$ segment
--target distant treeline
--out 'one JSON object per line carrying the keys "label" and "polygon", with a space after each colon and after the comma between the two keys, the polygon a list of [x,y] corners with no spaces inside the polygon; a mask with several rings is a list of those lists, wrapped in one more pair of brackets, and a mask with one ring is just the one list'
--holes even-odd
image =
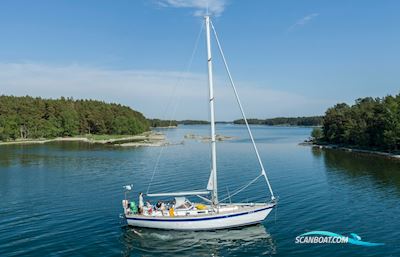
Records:
{"label": "distant treeline", "polygon": [[50,138],[64,136],[71,136],[87,134],[125,134],[134,135],[149,130],[149,124],[145,117],[139,112],[135,111],[128,107],[117,104],[111,104],[99,101],[91,100],[75,100],[71,98],[49,99],[35,98],[27,96],[23,97],[5,96],[0,96],[0,141],[31,138]]}
{"label": "distant treeline", "polygon": [[210,122],[209,121],[199,120],[179,120],[181,121],[175,120],[167,120],[153,119],[149,119],[150,126],[153,127],[166,127],[182,125],[203,125],[210,124]]}
{"label": "distant treeline", "polygon": [[180,124],[185,125],[203,125],[210,124],[210,122],[209,121],[199,120],[182,120],[177,122]]}
{"label": "distant treeline", "polygon": [[[249,124],[263,125],[278,126],[276,125],[295,126],[318,126],[322,125],[323,120],[323,116],[311,116],[309,117],[281,117],[266,119],[248,119]],[[239,119],[234,121],[234,124],[245,124],[243,119]]]}
{"label": "distant treeline", "polygon": [[151,127],[155,127],[153,128],[160,127],[174,127],[178,126],[178,121],[174,120],[168,120],[152,119],[148,119],[150,126]]}
{"label": "distant treeline", "polygon": [[358,147],[362,148],[389,151],[398,151],[400,148],[400,94],[396,96],[387,96],[383,98],[373,98],[369,97],[356,100],[355,104],[351,106],[344,103],[340,103],[327,110],[323,122],[322,130],[314,129],[312,136],[316,138],[317,142],[324,143]]}

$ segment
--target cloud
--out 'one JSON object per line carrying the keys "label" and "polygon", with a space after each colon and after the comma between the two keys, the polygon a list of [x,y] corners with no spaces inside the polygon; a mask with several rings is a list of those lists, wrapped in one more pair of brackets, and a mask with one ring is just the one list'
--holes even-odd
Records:
{"label": "cloud", "polygon": [[293,25],[289,27],[288,31],[290,31],[296,28],[296,27],[300,27],[305,25],[315,18],[321,14],[318,13],[312,13],[296,21]]}
{"label": "cloud", "polygon": [[[181,73],[173,71],[125,70],[117,70],[77,65],[69,65],[59,66],[35,63],[0,63],[0,94],[21,96],[28,95],[47,98],[72,97],[76,99],[95,99],[127,105],[143,113],[147,117],[152,117],[166,119],[208,119],[208,94],[207,77],[205,73]],[[314,114],[323,111],[328,104],[315,99],[283,91],[272,90],[252,83],[237,81],[238,89],[248,117],[268,117],[302,115]],[[222,79],[217,76],[215,81],[216,111],[217,120],[231,120],[241,117],[233,94],[226,79]]]}
{"label": "cloud", "polygon": [[164,7],[183,8],[194,9],[194,13],[192,13],[196,16],[202,16],[206,14],[208,8],[208,11],[210,15],[219,16],[222,14],[225,9],[227,4],[227,0],[158,0],[157,2],[160,6]]}

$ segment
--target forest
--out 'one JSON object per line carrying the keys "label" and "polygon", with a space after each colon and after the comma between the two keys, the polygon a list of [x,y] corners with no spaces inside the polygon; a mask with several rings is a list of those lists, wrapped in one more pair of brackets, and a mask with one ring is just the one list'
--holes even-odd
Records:
{"label": "forest", "polygon": [[71,98],[49,99],[36,98],[28,96],[22,97],[8,96],[2,95],[0,98],[0,140],[4,141],[20,139],[50,138],[91,134],[135,135],[149,130],[149,123],[141,113],[133,110],[129,107],[118,104],[109,103],[93,100],[75,100]]}
{"label": "forest", "polygon": [[169,120],[153,119],[149,119],[150,125],[150,126],[155,128],[158,127],[176,127],[179,125],[203,125],[210,124],[210,122],[209,121],[199,120]]}
{"label": "forest", "polygon": [[[249,124],[261,125],[278,126],[276,125],[289,126],[318,126],[322,125],[323,117],[324,116],[311,116],[309,117],[281,117],[266,119],[248,119]],[[234,120],[234,124],[244,124],[244,119]]]}
{"label": "forest", "polygon": [[337,144],[337,145],[357,147],[366,149],[383,150],[383,151],[396,152],[400,150],[400,94],[395,96],[387,96],[383,98],[373,98],[369,97],[357,99],[354,104],[350,106],[345,103],[337,104],[327,110],[323,119],[323,124],[322,129],[315,129],[312,133],[312,135],[318,143]]}
{"label": "forest", "polygon": [[176,127],[178,126],[178,122],[175,120],[170,120],[152,119],[148,119],[151,128],[152,126],[153,128],[160,127]]}
{"label": "forest", "polygon": [[186,125],[205,125],[210,124],[210,121],[200,120],[182,120],[178,121],[179,124]]}

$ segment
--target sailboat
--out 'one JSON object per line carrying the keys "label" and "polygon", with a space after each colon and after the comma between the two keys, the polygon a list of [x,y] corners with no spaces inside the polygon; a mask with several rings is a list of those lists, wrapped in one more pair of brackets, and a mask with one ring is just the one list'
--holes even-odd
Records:
{"label": "sailboat", "polygon": [[[216,31],[209,15],[204,16],[207,52],[208,77],[211,133],[211,170],[209,179],[206,190],[202,191],[193,191],[166,193],[147,193],[145,197],[170,197],[174,199],[169,202],[161,204],[155,207],[150,205],[143,205],[143,199],[139,199],[139,210],[134,202],[128,202],[127,193],[132,189],[131,185],[125,186],[125,198],[122,202],[124,212],[124,216],[128,225],[139,227],[169,230],[212,230],[241,227],[262,222],[277,204],[277,200],[275,197],[248,123],[239,97],[228,66]],[[240,109],[261,170],[258,176],[247,184],[231,194],[229,198],[239,193],[261,178],[264,178],[270,193],[270,199],[265,199],[265,202],[251,203],[229,203],[225,202],[228,198],[219,200],[218,194],[216,140],[214,105],[214,96],[211,49],[211,30],[212,30],[220,53],[238,104]],[[196,196],[203,201],[197,204],[189,201],[188,196]]]}

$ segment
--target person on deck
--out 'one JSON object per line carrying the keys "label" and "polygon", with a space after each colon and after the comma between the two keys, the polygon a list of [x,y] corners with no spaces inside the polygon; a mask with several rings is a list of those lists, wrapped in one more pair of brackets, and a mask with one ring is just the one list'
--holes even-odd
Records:
{"label": "person on deck", "polygon": [[141,191],[139,194],[139,203],[138,207],[139,211],[139,214],[143,214],[144,201],[143,200],[143,194]]}
{"label": "person on deck", "polygon": [[166,210],[166,206],[165,206],[164,202],[162,202],[160,208],[162,216],[164,216],[164,211]]}
{"label": "person on deck", "polygon": [[158,201],[156,205],[157,210],[159,210],[161,208],[162,202],[160,201]]}
{"label": "person on deck", "polygon": [[148,201],[146,201],[146,206],[148,209],[152,209],[152,206],[150,202]]}

